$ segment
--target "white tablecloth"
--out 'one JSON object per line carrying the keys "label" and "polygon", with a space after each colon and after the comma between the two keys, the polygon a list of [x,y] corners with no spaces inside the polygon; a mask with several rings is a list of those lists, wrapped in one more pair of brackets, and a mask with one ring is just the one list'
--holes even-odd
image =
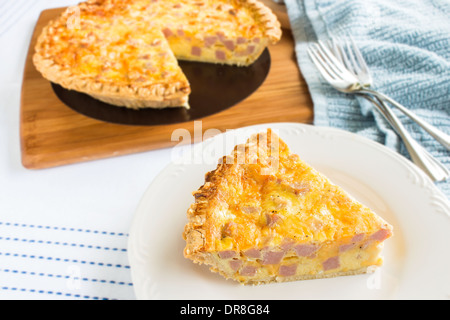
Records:
{"label": "white tablecloth", "polygon": [[34,171],[25,169],[21,163],[19,128],[20,95],[24,65],[32,33],[40,13],[44,9],[76,4],[79,1],[59,0],[0,0],[0,160],[0,299],[135,299],[127,254],[128,231],[135,211],[143,194],[153,179],[170,161],[171,150],[166,149],[49,169]]}

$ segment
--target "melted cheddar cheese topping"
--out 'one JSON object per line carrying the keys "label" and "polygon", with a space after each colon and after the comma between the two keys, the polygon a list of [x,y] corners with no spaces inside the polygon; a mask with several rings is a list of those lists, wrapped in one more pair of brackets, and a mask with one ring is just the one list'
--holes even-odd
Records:
{"label": "melted cheddar cheese topping", "polygon": [[48,26],[46,36],[38,49],[45,58],[50,58],[58,65],[83,78],[92,79],[102,83],[121,84],[131,84],[143,87],[159,83],[185,83],[187,80],[178,65],[177,58],[202,61],[221,62],[234,58],[237,64],[244,64],[248,56],[259,54],[257,47],[263,39],[263,26],[256,15],[238,1],[148,0],[104,0],[102,1],[89,1],[65,12],[61,18]]}
{"label": "melted cheddar cheese topping", "polygon": [[[211,174],[204,187],[214,189],[208,197],[209,209],[204,224],[206,251],[236,250],[241,252],[253,248],[278,247],[287,242],[302,243],[333,243],[333,248],[342,243],[350,242],[353,237],[359,234],[371,234],[379,230],[386,223],[368,208],[353,199],[345,192],[290,151],[284,142],[278,139],[279,147],[265,150],[259,147],[257,163],[239,163],[239,151],[226,158],[225,164],[221,164],[215,173]],[[263,163],[263,159],[272,159],[268,163]]]}

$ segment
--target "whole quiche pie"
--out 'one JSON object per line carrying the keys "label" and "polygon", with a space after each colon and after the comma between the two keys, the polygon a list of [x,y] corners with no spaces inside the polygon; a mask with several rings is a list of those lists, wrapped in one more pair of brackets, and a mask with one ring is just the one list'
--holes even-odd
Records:
{"label": "whole quiche pie", "polygon": [[188,98],[191,91],[189,83],[178,64],[178,60],[184,60],[241,66],[247,66],[255,62],[268,45],[277,43],[281,36],[280,24],[271,10],[256,0],[91,0],[69,8],[44,28],[38,39],[33,60],[36,67],[46,79],[67,89],[79,91],[109,104],[137,109],[144,108],[189,107]]}

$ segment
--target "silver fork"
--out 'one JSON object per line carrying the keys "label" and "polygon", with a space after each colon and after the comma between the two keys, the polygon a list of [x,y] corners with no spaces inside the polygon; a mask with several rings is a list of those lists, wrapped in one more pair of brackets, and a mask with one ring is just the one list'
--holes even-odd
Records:
{"label": "silver fork", "polygon": [[[414,163],[419,167],[434,181],[442,181],[447,179],[450,175],[449,170],[423,148],[413,139],[393,112],[379,97],[373,94],[366,92],[363,87],[358,78],[343,65],[331,52],[324,44],[320,43],[318,44],[313,44],[308,48],[308,52],[312,60],[326,81],[336,89],[345,93],[359,94],[369,98],[380,111],[387,121],[392,125],[394,129],[401,137]],[[377,101],[372,97],[376,97]]]}
{"label": "silver fork", "polygon": [[377,97],[379,101],[384,101],[388,102],[414,121],[447,149],[450,150],[450,136],[428,123],[402,105],[391,98],[380,92],[374,91],[370,89],[373,83],[372,77],[368,67],[358,47],[352,37],[350,37],[350,41],[341,41],[337,42],[334,38],[330,41],[329,45],[336,57],[351,71],[357,76],[365,92]]}

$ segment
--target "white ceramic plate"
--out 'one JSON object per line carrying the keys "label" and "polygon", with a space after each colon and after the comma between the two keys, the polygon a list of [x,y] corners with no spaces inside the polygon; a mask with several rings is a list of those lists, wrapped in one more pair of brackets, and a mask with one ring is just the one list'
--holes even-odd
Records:
{"label": "white ceramic plate", "polygon": [[[448,200],[422,172],[409,161],[384,146],[353,134],[339,130],[292,123],[283,123],[248,127],[228,132],[191,147],[174,148],[174,156],[178,154],[179,158],[162,171],[149,187],[138,208],[130,231],[129,246],[129,257],[134,288],[138,299],[234,300],[261,299],[279,300],[302,299],[450,299],[450,206]],[[203,184],[205,173],[215,168],[220,157],[231,152],[235,144],[245,142],[250,135],[261,131],[270,126],[288,145],[291,150],[349,192],[357,199],[371,208],[394,226],[394,237],[386,241],[384,252],[385,264],[374,274],[256,286],[243,286],[209,271],[208,267],[196,265],[183,257],[184,241],[181,234],[187,221],[186,212],[193,200],[191,193]]]}

